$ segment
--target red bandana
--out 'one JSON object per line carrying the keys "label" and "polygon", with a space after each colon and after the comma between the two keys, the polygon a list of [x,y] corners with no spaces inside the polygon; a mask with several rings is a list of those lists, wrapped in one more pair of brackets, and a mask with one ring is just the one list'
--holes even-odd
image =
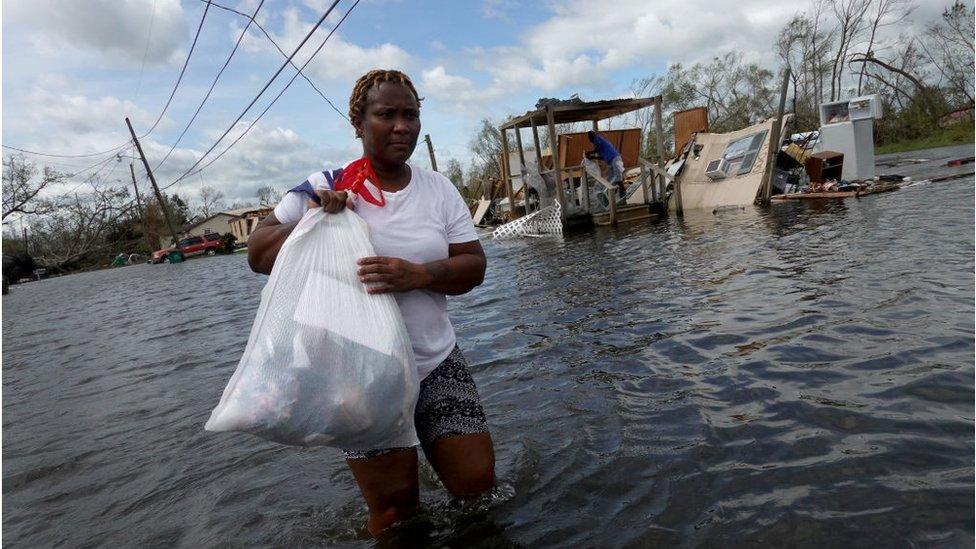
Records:
{"label": "red bandana", "polygon": [[371,193],[365,182],[368,178],[379,190],[379,179],[376,175],[370,162],[367,157],[363,157],[348,165],[343,171],[340,180],[335,183],[335,190],[347,190],[359,195],[366,201],[379,207],[385,206],[385,199],[381,190],[378,198]]}

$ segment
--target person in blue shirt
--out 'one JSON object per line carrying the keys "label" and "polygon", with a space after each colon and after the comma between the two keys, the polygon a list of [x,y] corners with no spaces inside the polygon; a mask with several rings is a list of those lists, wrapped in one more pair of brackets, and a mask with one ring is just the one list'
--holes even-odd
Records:
{"label": "person in blue shirt", "polygon": [[594,146],[593,150],[586,153],[588,158],[592,158],[597,157],[603,160],[607,167],[607,179],[611,184],[615,184],[618,188],[619,195],[623,197],[625,192],[623,183],[624,171],[624,167],[622,158],[620,154],[610,142],[593,130],[587,132],[588,139]]}

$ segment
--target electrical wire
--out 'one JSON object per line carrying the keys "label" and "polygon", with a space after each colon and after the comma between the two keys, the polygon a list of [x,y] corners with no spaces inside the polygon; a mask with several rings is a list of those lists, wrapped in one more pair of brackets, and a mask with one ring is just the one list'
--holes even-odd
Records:
{"label": "electrical wire", "polygon": [[[79,175],[96,167],[96,166],[100,166],[97,170],[85,176],[84,180],[75,185],[68,193],[69,194],[75,191],[80,187],[91,182],[93,188],[97,188],[91,181],[100,174],[105,168],[111,164],[109,161],[119,159],[118,155],[113,155],[87,168],[69,174],[65,177],[71,178],[75,178]],[[117,168],[118,163],[117,162],[109,173],[114,172],[114,169]]]}
{"label": "electrical wire", "polygon": [[322,49],[333,34],[349,15],[361,0],[356,0],[343,17],[329,33],[323,41],[307,60],[299,70],[289,81],[278,94],[265,108],[231,144],[226,147],[223,151],[194,173],[198,173],[216,162],[243,138],[269,110],[295,80],[300,73]]}
{"label": "electrical wire", "polygon": [[[255,18],[235,9],[224,6],[216,2],[212,2],[213,6],[238,15],[248,19],[258,28],[281,55],[287,57],[288,54],[283,50],[270,34]],[[321,98],[327,102],[330,106],[339,116],[348,121],[347,115],[336,106],[317,86],[307,75],[303,73],[299,67],[292,62],[292,67],[299,71],[302,77],[318,94]],[[203,2],[208,0],[199,0]]]}
{"label": "electrical wire", "polygon": [[157,2],[153,0],[153,4],[145,46],[140,68],[140,73],[136,93],[137,102],[140,96],[143,79],[145,65],[151,40],[152,32],[153,29]]}
{"label": "electrical wire", "polygon": [[[251,24],[250,21],[242,31],[233,49],[223,65],[215,77],[203,99],[198,106],[195,112],[165,156],[161,159],[153,169],[158,170],[163,163],[167,160],[185,135],[201,111],[204,105],[208,100],[218,81],[233,58],[237,51]],[[253,23],[255,17],[263,5],[266,0],[262,0],[259,4],[250,19]]]}
{"label": "electrical wire", "polygon": [[334,0],[329,8],[318,21],[298,45],[289,57],[275,72],[269,80],[244,110],[203,155],[194,164],[175,180],[163,188],[168,188],[182,180],[202,162],[206,156],[216,148],[219,144],[234,128],[260,98],[263,94],[286,67],[290,64],[291,60],[312,36],[338,4],[339,0]]}
{"label": "electrical wire", "polygon": [[[204,0],[207,4],[190,48],[189,52],[181,70],[180,74],[168,99],[158,117],[149,130],[138,137],[142,138],[148,136],[159,124],[171,103],[176,92],[179,87],[193,53],[211,4],[210,0]],[[79,158],[97,156],[104,154],[117,152],[128,144],[132,140],[127,140],[126,142],[107,150],[89,154],[73,155],[46,153],[5,145],[1,147],[24,153],[49,157],[72,158]]]}
{"label": "electrical wire", "polygon": [[140,137],[144,137],[150,134],[157,126],[163,117],[169,106],[179,87],[193,53],[205,21],[208,12],[211,5],[211,1],[207,0],[207,5],[202,16],[197,30],[186,59],[180,72],[179,76],[169,97],[158,117],[151,127]]}
{"label": "electrical wire", "polygon": [[58,154],[38,152],[7,145],[0,145],[3,148],[13,150],[24,153],[47,157],[64,158],[84,158],[88,157],[99,156],[110,153],[114,154],[131,143],[131,139],[124,143],[107,150],[94,153],[82,154]]}

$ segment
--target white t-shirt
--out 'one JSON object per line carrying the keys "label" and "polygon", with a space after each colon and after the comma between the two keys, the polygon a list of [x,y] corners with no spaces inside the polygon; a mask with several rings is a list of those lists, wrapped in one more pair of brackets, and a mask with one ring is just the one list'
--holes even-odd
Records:
{"label": "white t-shirt", "polygon": [[[472,242],[478,239],[469,210],[456,188],[447,178],[436,172],[411,166],[411,180],[405,188],[395,193],[382,191],[386,206],[379,207],[357,198],[355,212],[368,223],[370,240],[378,256],[396,257],[415,263],[425,263],[448,258],[448,244]],[[394,293],[411,340],[420,379],[424,378],[449,355],[456,343],[456,335],[447,313],[445,294],[427,290],[414,290],[408,292]],[[278,222],[285,223],[299,220],[307,210],[307,197],[301,193],[288,192],[273,211]],[[329,189],[330,186],[323,172],[310,175],[307,180],[315,189]],[[376,195],[378,190],[373,187],[371,191]]]}

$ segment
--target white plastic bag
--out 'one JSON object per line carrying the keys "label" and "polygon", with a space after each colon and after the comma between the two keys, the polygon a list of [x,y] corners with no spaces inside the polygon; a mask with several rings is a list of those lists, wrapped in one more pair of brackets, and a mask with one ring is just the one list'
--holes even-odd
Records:
{"label": "white plastic bag", "polygon": [[413,418],[419,385],[409,338],[396,303],[390,294],[368,295],[357,275],[356,259],[374,255],[364,220],[348,210],[330,215],[317,208],[308,211],[282,246],[263,293],[243,356],[204,429],[211,431],[245,431],[280,443],[303,446],[323,445],[355,450],[412,446],[418,443]]}

